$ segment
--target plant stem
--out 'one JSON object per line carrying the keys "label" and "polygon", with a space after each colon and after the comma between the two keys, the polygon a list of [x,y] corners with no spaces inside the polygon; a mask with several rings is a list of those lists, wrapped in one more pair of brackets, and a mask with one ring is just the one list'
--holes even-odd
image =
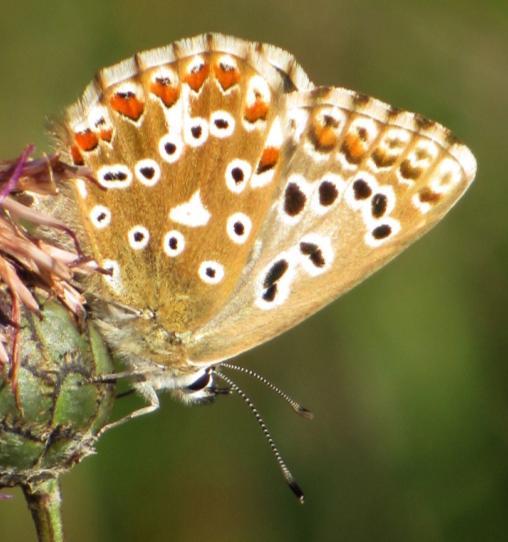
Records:
{"label": "plant stem", "polygon": [[63,542],[63,532],[61,510],[61,500],[59,483],[57,479],[52,479],[33,486],[23,485],[23,491],[34,521],[38,537],[38,542]]}

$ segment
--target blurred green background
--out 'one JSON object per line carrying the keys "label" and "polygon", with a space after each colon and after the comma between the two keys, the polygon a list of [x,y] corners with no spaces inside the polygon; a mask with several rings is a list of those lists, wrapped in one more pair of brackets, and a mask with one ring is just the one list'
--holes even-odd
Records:
{"label": "blurred green background", "polygon": [[[304,508],[298,505],[283,483],[273,459],[253,419],[237,398],[225,398],[212,407],[186,408],[164,397],[162,411],[119,428],[101,440],[98,452],[63,478],[65,524],[69,541],[311,541],[499,541],[508,539],[508,367],[506,363],[508,290],[508,212],[506,190],[508,183],[508,4],[502,0],[361,1],[325,0],[245,0],[44,1],[3,2],[0,18],[0,156],[12,158],[30,141],[42,151],[51,149],[43,127],[45,117],[57,114],[80,94],[98,67],[116,62],[138,50],[165,44],[175,39],[211,30],[274,43],[293,52],[315,83],[343,85],[439,120],[469,144],[480,162],[477,182],[444,222],[385,269],[316,316],[276,340],[241,357],[237,362],[260,371],[315,411],[314,422],[303,421],[263,388],[247,383],[308,498]],[[12,542],[34,540],[33,528],[20,491],[10,491],[16,499],[0,503],[0,540]],[[127,411],[140,403],[131,397],[121,406]]]}

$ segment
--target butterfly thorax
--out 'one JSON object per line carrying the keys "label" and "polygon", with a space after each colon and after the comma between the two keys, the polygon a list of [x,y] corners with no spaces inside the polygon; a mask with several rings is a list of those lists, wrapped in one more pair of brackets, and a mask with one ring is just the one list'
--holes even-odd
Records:
{"label": "butterfly thorax", "polygon": [[156,312],[149,309],[141,311],[128,307],[103,301],[93,303],[93,316],[102,333],[116,353],[138,372],[153,370],[156,366],[164,370],[169,367],[174,369],[174,374],[178,375],[191,371],[186,350],[186,343],[189,338],[189,334],[175,332],[161,324]]}

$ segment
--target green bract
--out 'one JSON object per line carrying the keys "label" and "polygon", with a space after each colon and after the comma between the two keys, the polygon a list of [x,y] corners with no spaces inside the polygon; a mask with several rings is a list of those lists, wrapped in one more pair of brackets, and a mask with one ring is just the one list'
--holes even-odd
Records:
{"label": "green bract", "polygon": [[0,376],[0,486],[32,485],[57,476],[92,452],[96,434],[107,421],[113,404],[114,393],[113,386],[90,382],[94,375],[112,371],[112,364],[107,349],[92,323],[85,323],[83,330],[79,330],[68,310],[56,301],[47,302],[42,312],[43,318],[27,312],[23,316],[20,337],[19,406],[17,406],[10,382],[6,377],[8,366]]}

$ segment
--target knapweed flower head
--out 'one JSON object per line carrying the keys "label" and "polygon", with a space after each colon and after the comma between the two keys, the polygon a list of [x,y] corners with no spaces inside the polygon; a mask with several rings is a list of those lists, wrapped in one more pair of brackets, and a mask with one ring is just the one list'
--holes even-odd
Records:
{"label": "knapweed flower head", "polygon": [[[37,159],[32,159],[33,146],[28,146],[18,159],[0,162],[0,280],[10,299],[8,313],[1,316],[5,325],[0,335],[0,365],[9,367],[9,378],[15,391],[19,364],[19,336],[20,316],[22,307],[36,314],[40,313],[40,301],[36,298],[35,291],[46,298],[56,298],[73,314],[78,321],[83,319],[85,313],[84,306],[85,299],[73,279],[76,275],[94,272],[97,268],[94,262],[84,256],[73,231],[61,221],[33,207],[37,195],[59,195],[59,185],[77,174],[76,168],[61,162],[57,154]],[[72,240],[73,250],[63,246],[46,233],[51,229],[62,232]]]}
{"label": "knapweed flower head", "polygon": [[[96,381],[96,375],[113,370],[108,351],[95,327],[86,317],[84,292],[78,282],[80,275],[100,272],[96,264],[84,255],[72,229],[62,221],[43,211],[45,202],[52,199],[65,203],[65,197],[59,191],[68,179],[77,174],[76,168],[61,162],[57,154],[37,159],[30,158],[34,147],[27,147],[18,159],[0,162],[0,487],[19,485],[26,487],[54,478],[94,451],[94,444],[98,433],[108,420],[114,397],[114,386]],[[81,170],[80,177],[87,176]]]}

